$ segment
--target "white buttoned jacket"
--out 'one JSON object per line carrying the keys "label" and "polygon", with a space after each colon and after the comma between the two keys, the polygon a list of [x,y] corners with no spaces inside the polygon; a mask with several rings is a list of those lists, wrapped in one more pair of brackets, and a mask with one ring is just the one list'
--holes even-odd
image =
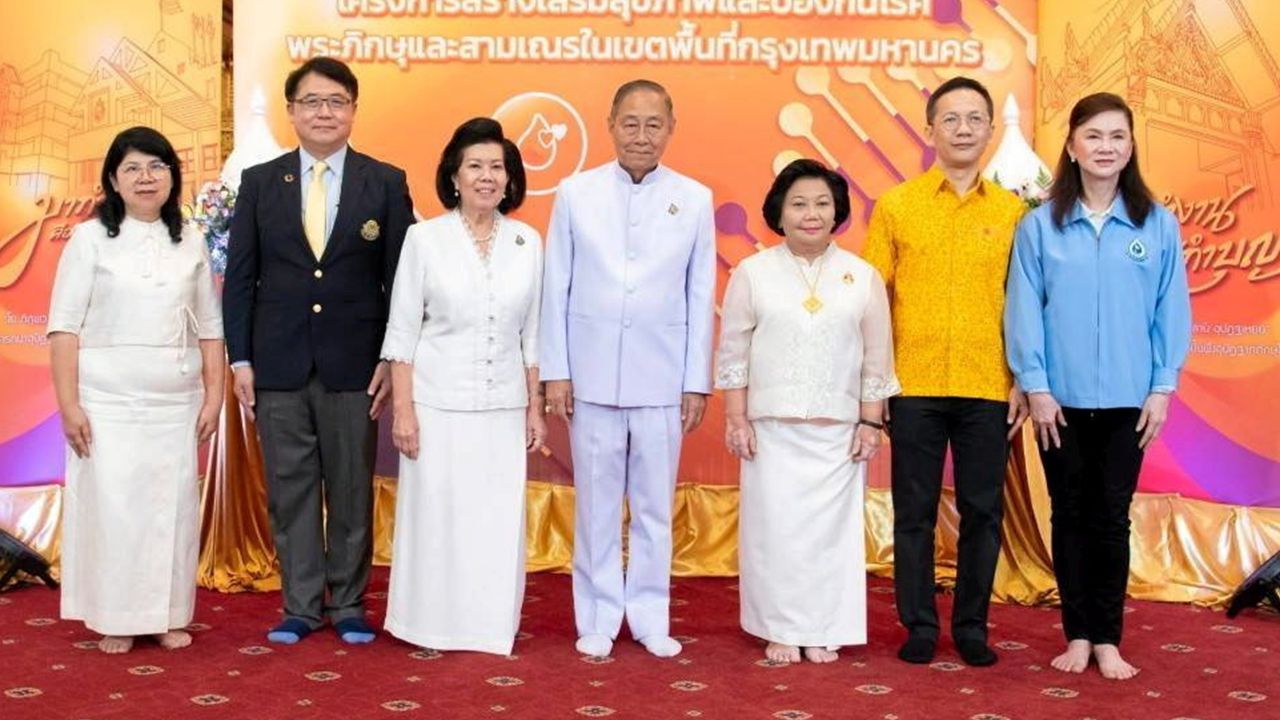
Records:
{"label": "white buttoned jacket", "polygon": [[559,187],[549,228],[542,309],[540,374],[544,380],[572,380],[575,398],[596,404],[624,407],[679,405],[682,392],[711,393],[711,357],[716,270],[715,239],[711,190],[699,183],[660,165],[636,184],[615,161],[564,180]]}
{"label": "white buttoned jacket", "polygon": [[525,407],[528,401],[525,369],[538,365],[539,300],[542,274],[542,245],[540,235],[525,223],[501,217],[487,264],[482,262],[460,216],[455,211],[412,225],[406,236],[393,287],[387,329],[381,352],[382,359],[413,363],[413,402],[444,410],[469,411]]}

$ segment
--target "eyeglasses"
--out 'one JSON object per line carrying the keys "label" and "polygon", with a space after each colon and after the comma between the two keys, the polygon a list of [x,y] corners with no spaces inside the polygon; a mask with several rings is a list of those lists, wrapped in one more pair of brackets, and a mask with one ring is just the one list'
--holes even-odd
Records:
{"label": "eyeglasses", "polygon": [[318,112],[322,106],[327,106],[331,112],[341,112],[346,110],[354,104],[353,101],[346,97],[338,95],[325,97],[310,95],[293,100],[294,104],[300,106],[309,112]]}
{"label": "eyeglasses", "polygon": [[957,130],[962,123],[970,129],[975,130],[989,126],[991,122],[991,118],[984,114],[980,113],[972,113],[962,118],[959,114],[953,113],[948,113],[938,120],[937,124],[945,131],[949,133]]}
{"label": "eyeglasses", "polygon": [[171,169],[169,165],[161,161],[156,160],[146,164],[134,163],[128,163],[120,166],[117,173],[129,180],[135,180],[140,178],[144,172],[149,176],[153,178],[161,178],[169,176]]}

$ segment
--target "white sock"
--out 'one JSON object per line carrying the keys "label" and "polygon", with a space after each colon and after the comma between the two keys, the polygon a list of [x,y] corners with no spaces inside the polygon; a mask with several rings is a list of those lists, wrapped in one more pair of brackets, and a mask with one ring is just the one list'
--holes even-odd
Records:
{"label": "white sock", "polygon": [[652,635],[638,640],[646,649],[650,653],[658,657],[673,657],[679,654],[682,650],[682,645],[674,639],[665,635]]}
{"label": "white sock", "polygon": [[611,653],[613,641],[608,637],[604,635],[584,635],[578,639],[575,645],[576,650],[582,654],[597,657],[608,657]]}

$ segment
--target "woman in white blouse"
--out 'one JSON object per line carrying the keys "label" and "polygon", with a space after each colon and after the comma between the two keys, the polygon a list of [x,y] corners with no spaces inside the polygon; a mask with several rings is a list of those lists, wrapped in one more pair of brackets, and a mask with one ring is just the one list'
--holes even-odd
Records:
{"label": "woman in white blouse", "polygon": [[113,655],[131,650],[135,636],[152,636],[166,649],[189,646],[192,637],[182,629],[193,620],[199,535],[197,446],[213,434],[221,409],[224,366],[222,322],[205,244],[197,229],[183,223],[179,203],[182,186],[179,159],[167,138],[149,127],[133,127],[118,134],[106,153],[101,179],[104,197],[95,218],[77,226],[60,258],[51,300],[48,327],[54,385],[68,447],[64,495],[61,615],[104,635],[98,648]]}
{"label": "woman in white blouse", "polygon": [[739,553],[742,628],[767,641],[766,658],[779,663],[835,661],[839,647],[866,643],[866,611],[863,503],[866,463],[880,446],[885,399],[901,391],[893,367],[889,306],[883,280],[868,263],[835,245],[831,234],[850,216],[848,185],[842,177],[814,160],[795,160],[777,176],[762,209],[767,225],[786,240],[741,262],[732,275],[724,298],[721,339],[716,364],[716,386],[724,391],[728,450],[741,459]]}
{"label": "woman in white blouse", "polygon": [[546,433],[538,376],[537,345],[542,267],[542,237],[528,225],[504,216],[524,199],[526,184],[520,152],[492,118],[474,118],[459,126],[442,154],[436,177],[436,192],[448,212],[410,227],[397,270],[382,357],[392,362],[393,440],[401,455],[386,629],[398,638],[426,648],[510,654],[518,630],[525,580],[525,499],[526,453],[541,449]]}

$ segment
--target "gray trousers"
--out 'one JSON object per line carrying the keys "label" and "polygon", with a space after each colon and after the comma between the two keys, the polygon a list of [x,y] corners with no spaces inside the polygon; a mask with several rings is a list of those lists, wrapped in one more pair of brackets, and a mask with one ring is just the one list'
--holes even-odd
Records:
{"label": "gray trousers", "polygon": [[372,480],[376,448],[376,424],[368,418],[372,399],[362,390],[331,392],[313,374],[304,388],[293,391],[257,391],[257,425],[264,458],[270,519],[281,569],[284,616],[304,621],[313,629],[322,625],[326,616],[332,622],[364,615],[363,595],[369,579],[372,554]]}

